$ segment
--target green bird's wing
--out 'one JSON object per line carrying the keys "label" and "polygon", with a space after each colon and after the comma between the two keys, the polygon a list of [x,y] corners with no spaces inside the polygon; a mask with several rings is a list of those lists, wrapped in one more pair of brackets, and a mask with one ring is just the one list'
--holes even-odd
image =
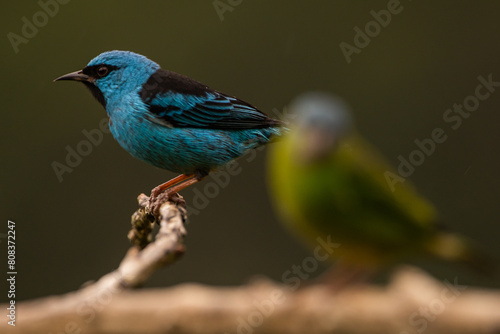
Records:
{"label": "green bird's wing", "polygon": [[[330,174],[332,198],[338,202],[333,204],[341,206],[348,200],[349,213],[360,222],[355,223],[362,225],[362,230],[367,232],[367,240],[372,235],[379,238],[385,244],[405,242],[416,239],[434,229],[434,224],[437,219],[436,211],[430,203],[416,192],[410,181],[401,178],[382,157],[375,148],[358,136],[352,136],[342,143],[336,152],[332,154],[326,168],[333,170]],[[351,189],[346,195],[334,189],[339,183]],[[394,177],[400,178],[398,184],[390,184]],[[354,213],[359,210],[359,214]]]}

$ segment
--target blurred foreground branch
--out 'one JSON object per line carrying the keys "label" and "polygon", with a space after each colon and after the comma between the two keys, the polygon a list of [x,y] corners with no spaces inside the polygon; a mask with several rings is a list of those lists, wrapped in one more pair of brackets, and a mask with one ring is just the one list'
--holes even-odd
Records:
{"label": "blurred foreground branch", "polygon": [[[394,333],[398,334],[417,333],[500,333],[500,291],[481,290],[463,286],[456,280],[439,282],[413,267],[401,269],[393,278],[387,287],[369,286],[354,286],[335,293],[326,285],[312,285],[293,291],[286,286],[262,279],[243,286],[215,288],[196,284],[184,284],[170,288],[133,291],[127,289],[142,284],[156,269],[175,260],[183,251],[182,241],[186,233],[183,225],[187,216],[180,197],[175,202],[167,201],[160,206],[160,230],[153,242],[151,235],[154,222],[147,206],[147,196],[140,195],[140,208],[132,217],[133,229],[129,235],[135,246],[131,248],[117,269],[78,291],[59,296],[54,296],[16,304],[16,327],[9,326],[6,319],[0,323],[0,333],[124,333],[191,333],[274,333]],[[2,309],[6,309],[9,305],[3,304]]]}
{"label": "blurred foreground branch", "polygon": [[[282,285],[263,280],[253,282],[245,286],[218,288],[194,284],[184,284],[171,288],[124,292],[90,300],[81,292],[21,303],[19,310],[20,317],[15,329],[16,333],[175,333],[274,333],[300,334],[307,333],[423,333],[452,333],[457,334],[500,333],[500,292],[465,288],[455,281],[443,284],[415,269],[407,268],[397,273],[388,287],[360,286],[347,289],[333,295],[327,286],[312,285],[294,292]],[[7,326],[5,321],[0,324],[0,332],[4,333]]]}

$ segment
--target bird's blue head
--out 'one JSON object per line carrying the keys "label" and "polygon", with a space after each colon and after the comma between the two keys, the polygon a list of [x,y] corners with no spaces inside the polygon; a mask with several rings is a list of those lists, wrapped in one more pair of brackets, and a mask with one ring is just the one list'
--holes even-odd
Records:
{"label": "bird's blue head", "polygon": [[295,115],[294,122],[296,129],[296,153],[299,159],[310,162],[312,160],[319,161],[330,155],[338,146],[341,140],[352,132],[353,128],[353,121],[347,105],[343,100],[330,94],[319,92],[309,92],[301,94],[291,102],[289,106],[292,114]]}
{"label": "bird's blue head", "polygon": [[117,51],[115,50],[102,53],[90,61],[84,69],[61,76],[54,81],[69,80],[80,81],[88,87],[96,99],[105,107],[108,102],[114,99],[120,99],[125,95],[135,91],[139,91],[150,76],[160,68],[158,64],[141,55],[127,51]]}

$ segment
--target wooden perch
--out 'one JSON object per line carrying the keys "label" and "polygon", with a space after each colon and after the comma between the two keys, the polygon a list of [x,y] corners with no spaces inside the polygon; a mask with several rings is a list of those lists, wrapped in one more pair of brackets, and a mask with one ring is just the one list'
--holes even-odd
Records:
{"label": "wooden perch", "polygon": [[259,333],[394,333],[398,334],[419,333],[452,333],[457,334],[500,333],[500,292],[462,286],[457,278],[439,282],[415,268],[403,268],[393,278],[387,287],[371,286],[354,286],[335,293],[326,285],[312,285],[293,291],[285,285],[261,279],[243,286],[218,288],[195,284],[185,284],[166,289],[128,290],[141,284],[157,269],[176,260],[184,249],[182,243],[185,233],[186,212],[180,197],[160,205],[160,229],[153,242],[152,234],[155,217],[151,215],[147,197],[142,194],[139,198],[140,209],[132,216],[133,230],[128,234],[134,244],[116,270],[76,292],[16,304],[17,319],[15,327],[9,326],[6,320],[0,322],[0,333],[120,333],[124,334],[183,333],[240,333],[244,334]]}

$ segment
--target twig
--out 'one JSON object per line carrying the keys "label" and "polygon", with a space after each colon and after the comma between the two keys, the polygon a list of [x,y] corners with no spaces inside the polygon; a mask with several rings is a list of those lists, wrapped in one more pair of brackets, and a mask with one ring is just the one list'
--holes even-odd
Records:
{"label": "twig", "polygon": [[[159,215],[154,218],[148,205],[149,198],[143,194],[138,197],[139,209],[132,215],[132,229],[129,233],[129,237],[134,245],[128,251],[117,269],[105,275],[96,282],[87,285],[78,291],[57,297],[52,297],[31,303],[21,303],[17,312],[19,321],[15,327],[16,333],[27,332],[39,333],[52,331],[52,325],[59,324],[65,324],[61,329],[54,329],[54,332],[73,333],[79,333],[81,328],[86,328],[88,323],[92,322],[94,316],[108,303],[126,290],[140,285],[146,281],[154,271],[161,267],[174,262],[184,251],[183,240],[186,234],[184,226],[187,215],[182,197],[177,196],[172,199],[164,199],[164,203],[159,203]],[[160,226],[156,238],[152,242],[152,233],[154,222],[158,220]],[[0,333],[4,332],[1,328],[5,325],[10,329],[14,328],[5,321],[0,324]],[[41,305],[41,308],[32,309],[29,305]],[[24,307],[26,307],[28,317],[25,316]],[[30,313],[30,309],[36,312]],[[33,323],[38,325],[32,327]],[[20,313],[24,313],[21,318]]]}
{"label": "twig", "polygon": [[[178,195],[174,202],[169,200],[160,205],[159,213],[160,227],[154,242],[148,243],[152,238],[152,225],[157,220],[150,213],[147,205],[149,198],[142,193],[138,198],[140,208],[132,217],[132,229],[129,233],[129,237],[137,246],[131,248],[121,263],[116,272],[120,278],[120,286],[125,288],[138,286],[147,280],[155,270],[167,264],[174,262],[179,256],[183,254],[185,249],[182,243],[186,232],[184,225],[187,219],[187,215],[182,198]],[[146,226],[142,231],[138,227]]]}

